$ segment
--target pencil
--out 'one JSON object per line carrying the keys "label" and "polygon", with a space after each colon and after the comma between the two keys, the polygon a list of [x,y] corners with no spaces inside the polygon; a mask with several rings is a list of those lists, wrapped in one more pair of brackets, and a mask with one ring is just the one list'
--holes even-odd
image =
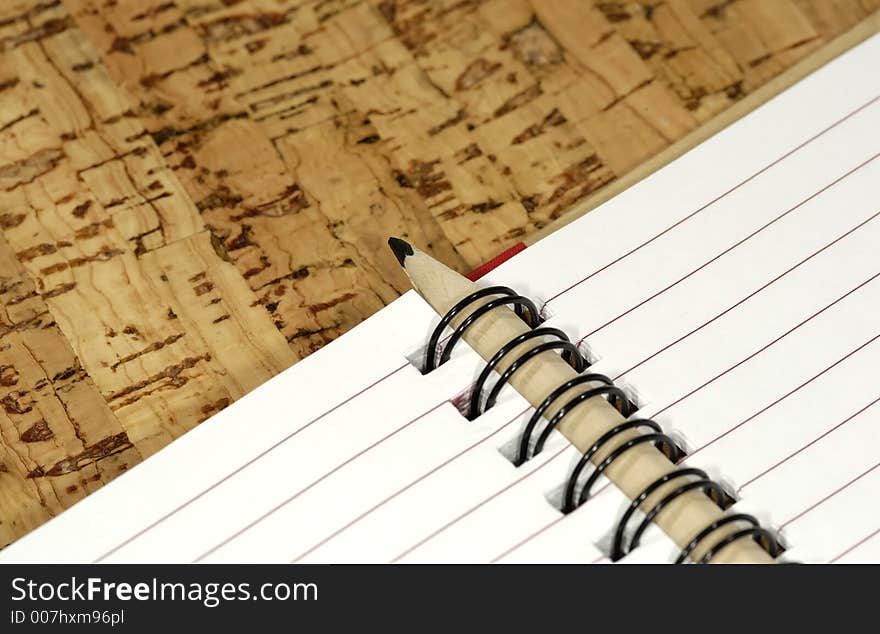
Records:
{"label": "pencil", "polygon": [[[390,238],[389,245],[417,291],[439,315],[443,315],[460,300],[478,290],[479,286],[406,242],[397,238]],[[725,515],[724,511],[701,490],[692,490],[674,499],[654,518],[654,522],[680,547],[684,548],[702,530]],[[630,500],[635,498],[649,485],[678,467],[649,442],[632,447],[607,467],[604,473]],[[557,353],[546,350],[516,370],[509,382],[533,407],[537,407],[557,387],[577,376],[577,372]],[[623,416],[601,396],[584,401],[565,416],[557,428],[579,451],[585,452],[606,432],[623,422]],[[511,339],[528,331],[529,327],[509,308],[501,306],[481,317],[465,332],[464,339],[487,362]],[[731,543],[712,558],[712,563],[772,563],[772,557],[752,539],[741,539]],[[738,529],[732,523],[713,531],[691,554],[691,561],[697,561],[716,544]],[[640,433],[634,429],[619,434],[590,458],[593,465],[598,464],[616,448]],[[644,500],[640,508],[646,511],[683,482],[679,479],[662,485]],[[513,349],[495,368],[500,374],[521,354],[540,343],[540,339],[532,339]],[[483,303],[493,299],[488,297],[463,310],[450,324],[454,328]],[[545,411],[545,418],[549,420],[569,400],[563,397]],[[588,383],[572,388],[570,396],[599,385]]]}

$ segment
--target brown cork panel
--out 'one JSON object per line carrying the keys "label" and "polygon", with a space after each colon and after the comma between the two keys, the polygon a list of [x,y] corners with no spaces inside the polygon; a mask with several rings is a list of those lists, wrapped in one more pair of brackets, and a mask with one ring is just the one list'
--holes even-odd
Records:
{"label": "brown cork panel", "polygon": [[0,463],[0,539],[4,544],[32,529],[285,368],[296,359],[263,306],[229,258],[227,248],[208,230],[196,205],[135,112],[135,102],[111,78],[96,50],[60,3],[21,3],[0,18],[1,83],[0,184],[0,280],[4,310],[0,326]]}
{"label": "brown cork panel", "polygon": [[464,272],[554,221],[576,204],[626,174],[876,10],[880,0],[645,0],[641,2],[484,0],[9,0],[0,6],[0,294],[0,544],[17,538],[380,308],[408,287],[384,242],[389,234],[407,237]]}

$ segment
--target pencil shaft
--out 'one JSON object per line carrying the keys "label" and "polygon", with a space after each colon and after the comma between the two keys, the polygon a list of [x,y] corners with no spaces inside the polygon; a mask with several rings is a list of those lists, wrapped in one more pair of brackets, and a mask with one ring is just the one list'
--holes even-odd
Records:
{"label": "pencil shaft", "polygon": [[[441,316],[461,299],[479,289],[477,285],[417,249],[400,259],[415,288]],[[680,547],[684,547],[705,527],[722,517],[725,513],[701,490],[693,490],[673,500],[654,518],[654,522]],[[677,468],[664,454],[648,442],[626,451],[603,472],[629,499],[634,499],[650,484]],[[557,387],[578,375],[556,352],[548,351],[537,355],[514,373],[510,380],[511,385],[536,408]],[[600,436],[623,421],[623,416],[602,397],[585,400],[568,413],[557,428],[581,453],[590,448]],[[480,318],[465,332],[464,339],[487,361],[512,339],[530,329],[509,307],[499,307]],[[717,563],[771,563],[769,555],[752,540],[740,539],[720,551],[712,560]],[[732,524],[717,530],[690,555],[696,561],[714,544],[738,529]],[[638,435],[639,431],[632,430],[620,434],[590,460],[596,465],[617,447]],[[500,374],[522,353],[541,342],[533,338],[512,350],[495,368]],[[660,487],[640,506],[644,510],[650,508],[684,481],[679,478]],[[469,306],[451,322],[454,328],[478,307],[491,297]],[[550,419],[570,399],[563,397],[545,411],[545,418]],[[590,384],[572,388],[571,395],[590,389]]]}

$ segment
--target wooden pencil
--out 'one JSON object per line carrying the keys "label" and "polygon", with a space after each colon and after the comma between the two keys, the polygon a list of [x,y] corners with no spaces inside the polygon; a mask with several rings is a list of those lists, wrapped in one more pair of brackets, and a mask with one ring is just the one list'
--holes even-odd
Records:
{"label": "wooden pencil", "polygon": [[[479,286],[402,240],[393,237],[388,243],[418,293],[442,316],[463,298],[478,290]],[[704,528],[726,514],[702,491],[694,490],[674,499],[653,520],[679,547],[684,547]],[[605,475],[632,500],[654,481],[677,468],[662,452],[649,443],[635,446],[624,453],[607,468]],[[539,354],[516,371],[509,382],[535,408],[557,387],[577,376],[577,372],[556,352],[547,351]],[[581,453],[590,448],[602,434],[623,422],[623,416],[602,397],[594,397],[583,402],[568,413],[557,428]],[[530,329],[510,308],[502,305],[480,318],[465,332],[464,339],[482,358],[489,360],[510,340]],[[712,563],[772,563],[772,559],[764,549],[751,539],[739,539],[725,547],[712,559]],[[739,528],[730,524],[716,530],[691,553],[691,559],[697,561],[713,546]],[[592,464],[598,464],[617,447],[640,433],[636,429],[617,436],[591,458]],[[645,499],[640,508],[645,511],[683,482],[679,478],[660,487]],[[532,339],[513,349],[496,367],[501,373],[522,353],[540,343],[540,339]],[[463,310],[452,322],[454,328],[490,297]],[[568,399],[564,397],[546,410],[545,417],[550,419]],[[571,396],[599,385],[585,384],[571,389]]]}

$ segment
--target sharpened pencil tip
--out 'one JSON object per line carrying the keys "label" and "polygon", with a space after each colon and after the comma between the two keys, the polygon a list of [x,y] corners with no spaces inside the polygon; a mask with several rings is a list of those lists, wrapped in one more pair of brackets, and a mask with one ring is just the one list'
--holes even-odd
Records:
{"label": "sharpened pencil tip", "polygon": [[403,240],[395,237],[388,238],[388,243],[391,249],[401,266],[404,266],[404,264],[406,257],[414,254],[414,250],[410,244]]}

